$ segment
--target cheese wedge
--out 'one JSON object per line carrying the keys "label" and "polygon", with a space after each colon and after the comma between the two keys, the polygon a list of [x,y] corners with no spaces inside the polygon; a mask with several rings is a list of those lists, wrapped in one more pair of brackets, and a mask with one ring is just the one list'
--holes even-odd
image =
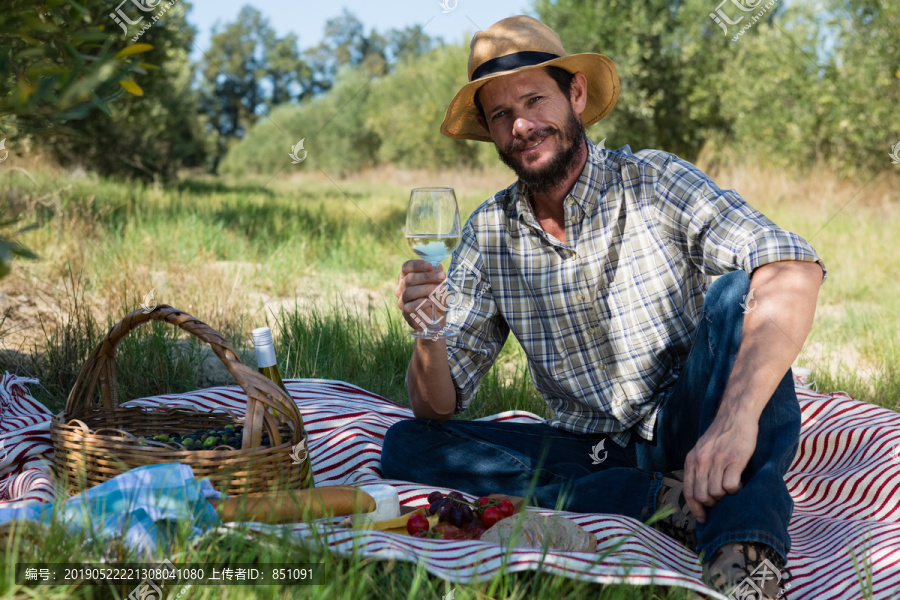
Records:
{"label": "cheese wedge", "polygon": [[417,514],[426,517],[429,523],[429,527],[432,528],[438,523],[438,516],[434,515],[428,516],[427,509],[423,507],[409,513],[396,518],[370,523],[362,524],[355,527],[361,529],[369,529],[399,533],[408,533],[406,528],[408,520],[412,515]]}

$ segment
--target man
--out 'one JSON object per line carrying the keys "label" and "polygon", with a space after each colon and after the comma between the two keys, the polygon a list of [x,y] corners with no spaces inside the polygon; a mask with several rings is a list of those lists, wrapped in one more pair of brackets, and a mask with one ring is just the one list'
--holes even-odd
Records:
{"label": "man", "polygon": [[[661,151],[603,150],[585,137],[584,129],[612,111],[620,88],[614,64],[602,54],[566,54],[556,33],[528,16],[503,20],[473,37],[468,70],[470,82],[454,96],[441,130],[451,138],[493,141],[503,161],[517,173],[518,181],[480,206],[468,219],[450,269],[463,300],[446,315],[460,333],[449,340],[417,340],[406,378],[415,419],[395,424],[385,435],[381,467],[385,476],[480,493],[530,494],[538,505],[578,511],[622,514],[644,520],[666,506],[675,511],[656,526],[701,554],[705,582],[726,593],[760,567],[784,568],[790,545],[787,529],[793,505],[783,478],[797,451],[800,419],[790,368],[811,327],[824,266],[809,243],[779,228],[730,189],[723,191],[693,165]],[[545,424],[491,423],[449,419],[466,409],[511,331],[524,349],[534,383],[556,416]],[[415,328],[413,314],[445,278],[443,271],[416,260],[404,263],[396,292],[405,318]],[[772,599],[779,595],[778,578],[769,575],[764,593]]]}

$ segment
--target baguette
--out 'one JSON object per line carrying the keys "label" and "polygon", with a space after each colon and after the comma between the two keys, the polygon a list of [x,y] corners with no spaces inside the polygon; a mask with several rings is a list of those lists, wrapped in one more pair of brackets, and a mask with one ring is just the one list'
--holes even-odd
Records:
{"label": "baguette", "polygon": [[351,515],[357,512],[372,512],[377,505],[372,497],[360,489],[352,486],[324,486],[318,488],[260,494],[209,500],[210,504],[215,508],[223,522],[250,521],[273,524],[300,522],[305,518],[314,519],[323,517]]}

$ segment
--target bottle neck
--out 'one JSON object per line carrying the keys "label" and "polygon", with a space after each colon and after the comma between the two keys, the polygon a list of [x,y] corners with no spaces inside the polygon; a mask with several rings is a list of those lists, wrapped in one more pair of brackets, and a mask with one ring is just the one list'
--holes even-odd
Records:
{"label": "bottle neck", "polygon": [[276,359],[274,345],[272,344],[266,344],[268,345],[256,346],[255,348],[257,365],[259,369],[276,365]]}

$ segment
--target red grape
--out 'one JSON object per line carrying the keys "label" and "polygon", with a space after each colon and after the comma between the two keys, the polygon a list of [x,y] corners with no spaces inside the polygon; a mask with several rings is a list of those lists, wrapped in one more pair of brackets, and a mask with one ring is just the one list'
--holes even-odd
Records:
{"label": "red grape", "polygon": [[429,504],[432,504],[444,497],[442,493],[438,491],[433,491],[428,495],[427,500]]}
{"label": "red grape", "polygon": [[448,495],[448,497],[453,499],[454,500],[463,500],[464,498],[462,494],[460,492],[456,491],[451,491]]}
{"label": "red grape", "polygon": [[499,508],[495,506],[488,506],[484,511],[481,517],[482,523],[489,528],[503,518],[503,515]]}
{"label": "red grape", "polygon": [[448,521],[453,525],[460,528],[463,524],[463,518],[462,513],[459,506],[454,506],[450,511]]}
{"label": "red grape", "polygon": [[443,498],[445,499],[440,500],[438,505],[437,512],[440,521],[447,522],[449,521],[449,515],[450,511],[454,508],[454,504],[452,500],[448,498]]}
{"label": "red grape", "polygon": [[474,515],[472,509],[467,505],[462,505],[457,508],[460,512],[463,524],[470,523],[474,521]]}
{"label": "red grape", "polygon": [[429,527],[429,522],[425,517],[419,514],[414,514],[408,519],[406,527],[409,534],[414,535],[418,532],[422,531],[423,532],[428,531]]}

